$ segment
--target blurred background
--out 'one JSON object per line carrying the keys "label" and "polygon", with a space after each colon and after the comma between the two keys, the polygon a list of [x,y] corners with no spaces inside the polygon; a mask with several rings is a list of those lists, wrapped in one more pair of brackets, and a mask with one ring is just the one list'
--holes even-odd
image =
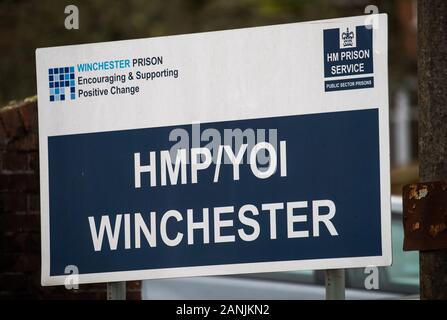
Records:
{"label": "blurred background", "polygon": [[[139,0],[117,1],[97,0],[93,1],[11,0],[0,0],[0,47],[2,54],[0,65],[0,106],[6,105],[11,101],[35,95],[36,91],[35,68],[35,48],[170,35],[306,21],[364,14],[364,8],[368,5],[376,5],[381,13],[387,13],[389,18],[389,61],[392,163],[395,168],[410,165],[417,156],[417,122],[416,101],[417,97],[416,40],[416,1],[410,0],[375,1],[359,0]],[[79,8],[80,26],[79,30],[65,30],[64,25],[65,16],[64,7],[72,3]],[[397,185],[393,190],[400,194],[400,189]],[[395,182],[399,183],[402,178],[397,176]],[[407,173],[416,176],[414,170]]]}
{"label": "blurred background", "polygon": [[[359,0],[135,0],[121,1],[99,0],[92,1],[16,0],[0,0],[0,106],[6,106],[36,94],[35,63],[35,48],[45,47],[161,36],[315,20],[362,15],[367,5],[376,5],[381,13],[387,13],[389,21],[389,83],[392,193],[398,197],[393,197],[393,234],[394,266],[380,269],[380,290],[385,296],[364,295],[364,270],[350,270],[347,274],[347,287],[354,290],[350,297],[385,297],[406,296],[418,293],[418,253],[406,253],[402,251],[403,232],[402,227],[401,189],[404,184],[418,181],[417,156],[418,152],[417,137],[417,16],[415,0],[379,0],[375,1]],[[237,277],[223,277],[144,282],[142,290],[143,298],[213,298],[210,288],[222,288],[216,298],[234,297],[247,298],[317,298],[324,294],[324,277],[321,272],[305,272],[268,274]],[[79,30],[68,30],[64,28],[64,7],[71,4],[79,8]]]}

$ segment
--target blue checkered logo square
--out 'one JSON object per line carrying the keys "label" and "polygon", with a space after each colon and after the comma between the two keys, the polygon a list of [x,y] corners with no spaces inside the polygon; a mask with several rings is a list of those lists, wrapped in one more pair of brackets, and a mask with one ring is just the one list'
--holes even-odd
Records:
{"label": "blue checkered logo square", "polygon": [[48,68],[49,96],[50,102],[70,100],[75,100],[76,97],[75,92],[75,80],[74,82],[75,75],[74,66],[67,66],[69,67]]}

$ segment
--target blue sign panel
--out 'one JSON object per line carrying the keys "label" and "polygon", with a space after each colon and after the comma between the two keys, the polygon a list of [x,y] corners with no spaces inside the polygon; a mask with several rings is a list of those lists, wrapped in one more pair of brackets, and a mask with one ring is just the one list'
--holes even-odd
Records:
{"label": "blue sign panel", "polygon": [[[278,128],[276,138],[266,134],[264,143],[258,143],[250,150],[246,139],[236,147],[220,141],[214,151],[209,149],[209,139],[199,145],[173,150],[172,132],[184,132],[191,136],[192,126],[166,127],[56,136],[48,137],[50,244],[51,276],[63,275],[67,265],[76,265],[82,274],[127,271],[285,261],[376,256],[382,256],[380,201],[379,134],[378,109],[362,110],[209,123],[201,125],[201,134],[212,128],[223,137],[229,132]],[[263,164],[259,146],[263,146],[268,159]],[[254,164],[244,159],[253,155],[258,157]]]}

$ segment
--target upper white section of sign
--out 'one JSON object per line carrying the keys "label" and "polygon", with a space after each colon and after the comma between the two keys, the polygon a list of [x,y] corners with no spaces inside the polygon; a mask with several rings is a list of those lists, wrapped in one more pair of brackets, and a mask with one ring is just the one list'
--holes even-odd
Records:
{"label": "upper white section of sign", "polygon": [[[301,114],[356,109],[387,107],[387,48],[386,15],[375,16],[379,19],[378,28],[373,30],[374,68],[375,88],[332,92],[324,92],[323,29],[365,25],[371,19],[366,16],[311,22],[163,37],[38,49],[36,53],[38,86],[40,134],[46,136],[172,125]],[[77,85],[78,77],[86,78],[117,74],[126,74],[139,70],[144,72],[161,71],[165,69],[178,70],[178,77],[161,77],[154,80],[136,80],[116,83],[121,87],[139,85],[139,92],[133,95],[129,94],[86,97],[78,97],[78,90],[106,89],[111,86],[102,84]],[[76,100],[49,102],[49,91],[48,68],[75,66]],[[78,64],[142,58],[146,57],[162,57],[163,64],[151,66],[87,72],[77,72]]]}

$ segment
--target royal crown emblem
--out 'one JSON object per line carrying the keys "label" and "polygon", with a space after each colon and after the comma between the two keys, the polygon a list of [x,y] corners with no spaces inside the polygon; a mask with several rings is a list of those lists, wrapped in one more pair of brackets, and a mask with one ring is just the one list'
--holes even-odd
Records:
{"label": "royal crown emblem", "polygon": [[354,32],[348,30],[350,29],[348,28],[345,30],[347,31],[342,33],[343,46],[345,47],[350,46],[352,47],[353,46]]}

